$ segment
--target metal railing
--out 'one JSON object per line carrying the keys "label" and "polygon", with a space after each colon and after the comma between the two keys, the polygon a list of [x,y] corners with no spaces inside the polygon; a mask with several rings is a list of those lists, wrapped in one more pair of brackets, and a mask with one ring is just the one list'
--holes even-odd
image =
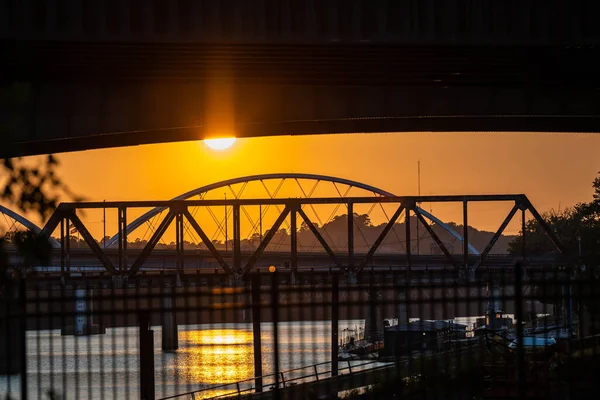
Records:
{"label": "metal railing", "polygon": [[[332,378],[332,369],[319,372],[318,367],[326,365],[332,365],[331,361],[320,363],[279,372],[251,378],[236,382],[212,386],[193,391],[165,397],[158,400],[179,399],[188,396],[193,400],[198,398],[211,399],[226,397],[233,395],[239,395],[248,394],[254,392],[263,392],[265,388],[269,390],[273,390],[277,384],[282,388],[289,387],[298,384],[299,382],[304,383],[315,381],[319,381],[320,377],[325,379]],[[346,361],[347,366],[338,368],[339,375],[342,375],[344,371],[348,371],[348,373],[370,371],[390,366],[394,364],[389,362],[385,363],[374,361],[352,365],[351,361]],[[196,397],[211,391],[228,391],[226,393],[209,397]],[[258,377],[264,382],[272,378],[269,383],[263,383],[259,389],[251,384],[256,381]],[[311,371],[304,375],[289,377],[290,374],[294,374],[306,370]],[[373,366],[372,368],[360,369],[365,366]],[[248,382],[250,386],[244,387]],[[234,386],[230,391],[226,390]]]}

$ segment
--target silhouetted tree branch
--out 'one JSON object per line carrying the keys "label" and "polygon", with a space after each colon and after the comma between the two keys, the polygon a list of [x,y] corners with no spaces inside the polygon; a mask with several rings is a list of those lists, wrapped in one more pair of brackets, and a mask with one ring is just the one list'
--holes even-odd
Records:
{"label": "silhouetted tree branch", "polygon": [[[16,84],[0,89],[0,104],[9,114],[11,118],[0,125],[0,148],[4,149],[0,163],[0,201],[6,203],[22,212],[34,212],[43,219],[48,218],[57,206],[61,196],[75,197],[57,174],[58,161],[52,154],[35,161],[16,158],[8,158],[3,155],[13,154],[11,150],[15,145],[18,129],[22,124],[25,117],[25,110],[30,98],[30,92],[28,84]],[[7,240],[16,247],[22,259],[46,262],[50,259],[51,247],[48,241],[30,232],[11,232],[10,237],[4,238],[5,232],[0,232],[0,297],[7,295],[7,290],[10,283],[15,277],[14,271],[11,267],[6,251]]]}

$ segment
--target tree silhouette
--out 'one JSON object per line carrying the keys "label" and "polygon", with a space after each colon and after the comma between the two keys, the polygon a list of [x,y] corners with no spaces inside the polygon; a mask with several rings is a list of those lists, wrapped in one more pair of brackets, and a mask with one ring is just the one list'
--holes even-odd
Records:
{"label": "tree silhouette", "polygon": [[[25,111],[31,98],[29,85],[19,83],[0,89],[0,107],[8,111],[11,118],[0,125],[0,148],[3,152],[0,156],[2,160],[0,164],[0,200],[9,204],[22,212],[34,212],[43,219],[47,218],[57,206],[61,196],[76,198],[56,173],[59,162],[53,155],[48,155],[37,161],[10,158],[6,155],[14,155],[15,138],[19,129],[27,118]],[[27,264],[37,260],[44,262],[48,262],[52,248],[47,241],[30,232],[12,232],[8,238],[4,238],[4,232],[0,232],[0,296],[8,295],[8,287],[15,277],[15,272],[9,264],[5,249],[5,243],[9,241],[16,246],[19,253],[25,261],[19,268],[27,267]]]}

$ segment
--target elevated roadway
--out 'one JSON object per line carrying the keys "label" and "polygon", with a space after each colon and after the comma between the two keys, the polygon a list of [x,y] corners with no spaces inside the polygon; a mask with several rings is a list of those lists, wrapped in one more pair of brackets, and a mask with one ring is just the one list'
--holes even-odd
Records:
{"label": "elevated roadway", "polygon": [[596,2],[483,1],[449,0],[442,4],[432,1],[337,0],[227,1],[85,1],[56,2],[48,0],[15,2],[0,0],[0,88],[8,93],[3,118],[17,119],[10,133],[3,136],[2,157],[166,142],[203,139],[224,131],[240,137],[360,132],[439,131],[509,131],[596,132],[599,120],[598,69],[600,34],[594,17],[600,9]]}

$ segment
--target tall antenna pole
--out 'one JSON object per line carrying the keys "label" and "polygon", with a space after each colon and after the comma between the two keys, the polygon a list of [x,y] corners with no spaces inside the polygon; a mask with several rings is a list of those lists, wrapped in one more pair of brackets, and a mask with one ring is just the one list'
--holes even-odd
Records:
{"label": "tall antenna pole", "polygon": [[105,207],[106,200],[104,200],[103,215],[103,248],[107,247],[106,246],[106,205]]}
{"label": "tall antenna pole", "polygon": [[[420,253],[420,241],[419,226],[419,222],[417,218],[416,224],[417,244],[417,255],[421,254]],[[418,175],[418,196],[422,195],[421,194],[421,184],[420,179],[421,181],[420,172],[420,161],[419,159],[417,163]],[[420,203],[416,204],[419,205]]]}
{"label": "tall antenna pole", "polygon": [[418,194],[420,197],[421,193],[421,184],[420,167],[420,161],[419,159],[417,163],[418,169]]}

